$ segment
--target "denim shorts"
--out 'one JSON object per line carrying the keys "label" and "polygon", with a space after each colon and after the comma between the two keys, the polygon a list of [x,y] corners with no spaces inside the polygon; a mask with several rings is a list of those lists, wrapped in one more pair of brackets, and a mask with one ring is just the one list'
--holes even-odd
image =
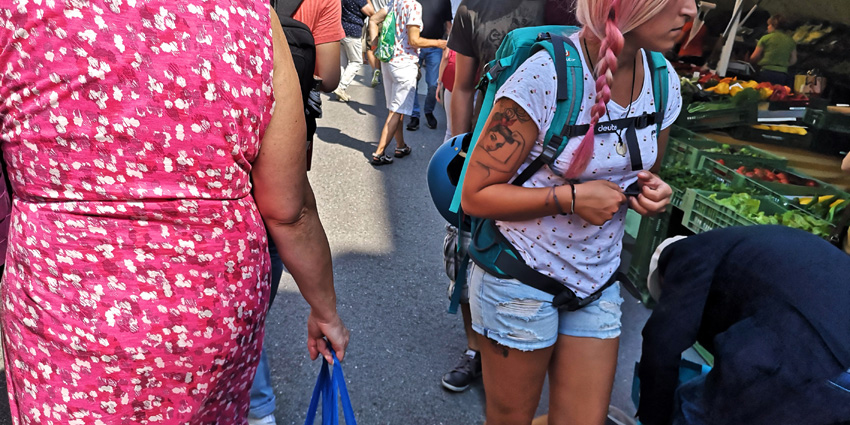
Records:
{"label": "denim shorts", "polygon": [[476,265],[471,264],[469,275],[469,291],[473,330],[505,346],[525,351],[537,350],[554,345],[559,334],[577,337],[587,337],[601,339],[619,338],[621,330],[621,305],[623,301],[620,295],[620,287],[618,282],[603,291],[600,298],[581,309],[574,311],[560,310],[553,307],[551,303],[553,296],[513,279],[502,279],[489,274]]}

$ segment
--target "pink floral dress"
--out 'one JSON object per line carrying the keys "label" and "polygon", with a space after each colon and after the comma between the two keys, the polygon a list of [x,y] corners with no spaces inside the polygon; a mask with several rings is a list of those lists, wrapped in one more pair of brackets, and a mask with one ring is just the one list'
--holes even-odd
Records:
{"label": "pink floral dress", "polygon": [[15,197],[2,297],[3,344],[11,410],[16,424],[245,424],[249,401],[249,391],[259,354],[268,295],[267,235],[251,194],[250,171],[272,111],[272,43],[267,2],[260,0],[100,0],[24,1],[0,0],[0,139]]}

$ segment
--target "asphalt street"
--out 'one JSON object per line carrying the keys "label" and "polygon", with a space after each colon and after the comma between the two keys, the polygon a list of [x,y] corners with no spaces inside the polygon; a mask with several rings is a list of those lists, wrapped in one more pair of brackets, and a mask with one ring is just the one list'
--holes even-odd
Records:
{"label": "asphalt street", "polygon": [[[343,364],[358,423],[365,424],[481,424],[484,420],[484,392],[480,382],[462,394],[443,390],[439,378],[456,363],[466,346],[460,316],[447,313],[446,277],[441,254],[445,222],[430,202],[424,173],[431,155],[442,142],[445,131],[445,116],[440,105],[435,113],[440,125],[434,131],[423,124],[418,131],[404,134],[414,153],[389,165],[374,168],[367,160],[374,150],[386,115],[383,87],[367,87],[366,66],[348,91],[352,98],[348,104],[336,101],[334,96],[324,96],[324,112],[316,136],[312,170],[309,174],[333,253],[339,312],[351,331],[351,341]],[[268,316],[266,341],[277,398],[277,424],[302,424],[321,361],[311,362],[306,351],[306,320],[308,308],[287,274]],[[631,400],[632,376],[640,348],[640,331],[649,311],[623,290],[624,312],[619,363],[612,404],[633,416],[635,410]],[[10,424],[4,379],[0,425]],[[546,413],[548,401],[545,390],[538,412]]]}

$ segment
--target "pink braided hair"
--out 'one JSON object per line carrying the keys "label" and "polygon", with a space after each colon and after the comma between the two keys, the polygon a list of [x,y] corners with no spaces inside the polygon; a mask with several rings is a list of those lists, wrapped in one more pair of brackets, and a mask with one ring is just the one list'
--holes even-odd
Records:
{"label": "pink braided hair", "polygon": [[624,34],[650,19],[664,7],[669,0],[579,0],[577,6],[577,18],[584,26],[582,36],[597,39],[601,41],[597,62],[593,71],[596,77],[595,86],[597,92],[594,105],[591,109],[591,119],[590,128],[576,150],[565,177],[569,179],[576,179],[586,168],[593,155],[595,130],[596,125],[607,112],[607,104],[611,98],[610,87],[613,83],[613,76],[617,70],[617,59],[624,46]]}

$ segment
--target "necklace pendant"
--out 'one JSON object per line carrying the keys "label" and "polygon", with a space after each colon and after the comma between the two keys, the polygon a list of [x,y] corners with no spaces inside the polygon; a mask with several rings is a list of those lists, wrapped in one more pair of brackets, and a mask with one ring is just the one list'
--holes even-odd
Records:
{"label": "necklace pendant", "polygon": [[615,148],[616,152],[620,155],[624,157],[626,156],[627,150],[627,146],[623,142],[621,138],[620,138],[618,142],[616,143]]}

